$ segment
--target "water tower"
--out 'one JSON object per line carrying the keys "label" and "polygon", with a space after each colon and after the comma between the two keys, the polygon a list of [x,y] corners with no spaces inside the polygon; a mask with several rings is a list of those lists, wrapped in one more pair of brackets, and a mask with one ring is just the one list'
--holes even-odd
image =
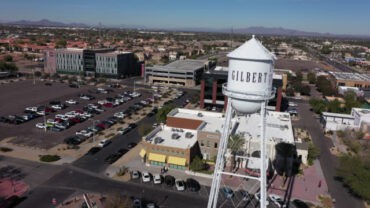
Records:
{"label": "water tower", "polygon": [[[223,94],[228,97],[227,110],[226,110],[224,127],[222,131],[215,168],[208,204],[208,208],[215,208],[217,204],[222,174],[239,177],[255,179],[260,181],[260,207],[266,207],[266,171],[267,167],[266,160],[265,130],[266,122],[266,102],[274,97],[275,91],[272,87],[273,72],[275,56],[264,47],[253,35],[252,38],[227,55],[229,59],[229,63],[228,82],[223,85]],[[258,112],[259,110],[261,115],[260,128],[261,141],[260,146],[261,152],[260,177],[254,177],[235,173],[224,170],[225,155],[227,150],[227,144],[231,129],[231,120],[233,115],[242,116]],[[241,125],[239,128],[243,128]]]}

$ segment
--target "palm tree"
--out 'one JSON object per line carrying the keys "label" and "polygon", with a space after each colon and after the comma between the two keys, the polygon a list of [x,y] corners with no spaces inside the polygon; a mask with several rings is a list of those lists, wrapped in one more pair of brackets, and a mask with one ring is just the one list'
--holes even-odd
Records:
{"label": "palm tree", "polygon": [[231,168],[234,169],[236,165],[236,156],[237,152],[239,152],[243,147],[245,143],[245,141],[244,137],[240,134],[237,134],[230,136],[228,140],[228,147],[231,151],[232,157],[231,156],[231,161],[232,165]]}

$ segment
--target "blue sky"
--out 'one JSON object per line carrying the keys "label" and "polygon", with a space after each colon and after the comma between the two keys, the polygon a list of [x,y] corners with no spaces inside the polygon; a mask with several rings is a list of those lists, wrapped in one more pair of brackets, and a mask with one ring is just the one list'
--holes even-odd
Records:
{"label": "blue sky", "polygon": [[55,21],[84,23],[96,25],[100,22],[104,25],[137,25],[161,28],[183,28],[196,27],[219,28],[239,28],[252,26],[279,27],[314,32],[327,32],[339,34],[353,34],[370,35],[370,0],[3,0],[0,4],[0,21],[27,20],[34,20],[47,19]]}

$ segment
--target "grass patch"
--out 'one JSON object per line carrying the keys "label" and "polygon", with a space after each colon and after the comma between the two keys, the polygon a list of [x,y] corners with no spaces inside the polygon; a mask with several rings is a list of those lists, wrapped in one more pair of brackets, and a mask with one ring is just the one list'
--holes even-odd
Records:
{"label": "grass patch", "polygon": [[45,162],[53,162],[57,161],[61,159],[61,157],[57,155],[40,155],[40,161]]}
{"label": "grass patch", "polygon": [[13,151],[13,149],[6,147],[0,147],[0,151],[3,152],[8,152]]}

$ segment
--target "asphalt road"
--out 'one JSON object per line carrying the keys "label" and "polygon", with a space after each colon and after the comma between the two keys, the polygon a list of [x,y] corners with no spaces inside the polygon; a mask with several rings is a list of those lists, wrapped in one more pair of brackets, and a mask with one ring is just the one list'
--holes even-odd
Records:
{"label": "asphalt road", "polygon": [[293,123],[294,127],[302,128],[308,130],[312,137],[313,142],[316,147],[320,149],[320,156],[319,160],[327,183],[329,192],[336,201],[335,207],[338,208],[359,207],[363,207],[362,201],[356,198],[349,193],[348,189],[344,187],[342,183],[334,179],[336,174],[336,167],[338,167],[338,158],[330,153],[330,149],[333,145],[332,141],[324,136],[323,129],[321,125],[313,112],[310,111],[310,107],[308,102],[301,100],[299,101],[295,100],[298,104],[298,112],[301,119],[298,121]]}

